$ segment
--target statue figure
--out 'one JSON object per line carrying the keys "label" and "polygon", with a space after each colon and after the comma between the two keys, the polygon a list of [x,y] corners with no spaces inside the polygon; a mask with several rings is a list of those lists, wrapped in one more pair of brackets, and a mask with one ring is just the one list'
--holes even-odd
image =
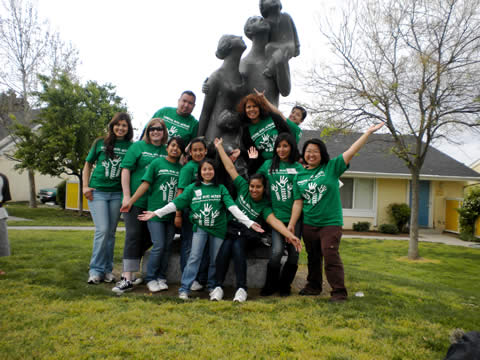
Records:
{"label": "statue figure", "polygon": [[[260,0],[260,12],[270,25],[270,35],[269,42],[266,47],[266,55],[268,60],[264,71],[264,75],[276,79],[277,83],[288,84],[291,86],[290,77],[290,72],[288,62],[292,57],[297,57],[300,53],[300,45],[295,25],[290,15],[281,12],[282,5],[280,0]],[[290,86],[285,95],[282,91],[283,96],[287,96],[290,92]]]}
{"label": "statue figure", "polygon": [[244,76],[240,73],[239,68],[240,59],[247,46],[240,36],[228,35],[223,35],[219,41],[216,53],[217,58],[224,60],[220,68],[215,71],[206,81],[204,85],[205,98],[199,122],[198,136],[205,136],[209,141],[213,141],[217,137],[222,137],[224,142],[227,153],[240,147],[241,124],[238,115],[234,109],[239,101],[246,93]]}

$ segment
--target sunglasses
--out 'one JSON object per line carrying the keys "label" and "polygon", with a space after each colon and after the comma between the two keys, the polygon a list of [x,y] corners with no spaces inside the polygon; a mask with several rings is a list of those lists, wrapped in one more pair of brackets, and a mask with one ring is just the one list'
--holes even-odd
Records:
{"label": "sunglasses", "polygon": [[163,132],[164,130],[164,128],[162,127],[149,127],[148,130],[148,132],[159,131],[159,132]]}

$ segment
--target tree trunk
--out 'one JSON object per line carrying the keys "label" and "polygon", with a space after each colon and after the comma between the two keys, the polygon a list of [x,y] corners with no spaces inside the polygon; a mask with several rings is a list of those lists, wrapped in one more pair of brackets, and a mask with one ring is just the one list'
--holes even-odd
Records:
{"label": "tree trunk", "polygon": [[418,169],[411,169],[412,178],[411,185],[411,207],[410,230],[410,234],[408,254],[408,258],[412,260],[419,259],[418,241],[419,235],[418,227],[419,199],[419,186],[420,182]]}
{"label": "tree trunk", "polygon": [[80,217],[83,213],[83,183],[82,174],[78,175],[80,176],[77,176],[79,180],[78,197],[78,202],[79,206],[78,213]]}
{"label": "tree trunk", "polygon": [[34,170],[28,169],[29,189],[29,207],[32,208],[37,208],[36,196],[35,177]]}

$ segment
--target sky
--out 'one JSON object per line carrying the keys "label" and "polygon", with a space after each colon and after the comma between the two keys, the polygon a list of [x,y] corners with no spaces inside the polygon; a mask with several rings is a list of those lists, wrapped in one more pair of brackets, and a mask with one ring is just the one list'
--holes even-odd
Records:
{"label": "sky", "polygon": [[[246,20],[251,16],[259,15],[259,0],[141,0],[137,1],[125,0],[38,0],[37,4],[40,17],[49,19],[52,28],[58,31],[64,41],[70,41],[78,49],[81,62],[78,68],[78,75],[82,81],[94,80],[101,84],[110,83],[116,86],[117,95],[123,97],[133,118],[134,125],[141,129],[159,107],[175,106],[182,91],[187,89],[196,92],[197,100],[193,115],[199,119],[203,101],[201,87],[204,80],[222,64],[214,55],[219,38],[224,34],[242,35],[247,47],[246,55],[252,42],[244,36],[243,29]],[[319,31],[318,20],[321,15],[333,10],[334,3],[323,0],[282,0],[283,10],[291,15],[296,25],[301,45],[299,57],[290,60],[292,79],[292,92],[287,98],[280,98],[280,108],[287,116],[292,105],[297,102],[308,102],[311,96],[302,90],[302,75],[316,63],[329,56],[329,50]],[[480,143],[473,135],[467,134],[459,138],[463,145],[456,145],[443,142],[434,145],[439,149],[459,161],[468,165],[480,158]],[[304,126],[308,127],[309,116]]]}

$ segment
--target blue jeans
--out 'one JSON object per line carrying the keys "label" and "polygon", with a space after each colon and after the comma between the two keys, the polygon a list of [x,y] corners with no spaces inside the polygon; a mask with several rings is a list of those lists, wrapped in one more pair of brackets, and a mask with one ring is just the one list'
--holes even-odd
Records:
{"label": "blue jeans", "polygon": [[199,227],[193,234],[191,252],[183,272],[179,292],[184,292],[189,293],[191,285],[196,278],[201,262],[204,249],[208,240],[209,248],[209,255],[211,259],[208,270],[208,279],[207,286],[209,289],[213,289],[216,283],[215,276],[215,260],[224,239],[222,239],[211,235]]}
{"label": "blue jeans", "polygon": [[[286,262],[293,265],[297,265],[298,263],[299,253],[295,249],[293,245],[285,242],[285,238],[279,233],[276,230],[272,229],[272,240],[271,255],[268,265],[275,267],[280,267],[281,263],[281,259],[284,253],[284,249],[286,248],[288,253]],[[295,235],[300,238],[301,236],[301,223],[302,222],[298,221],[295,227]],[[289,224],[285,224],[286,226]]]}
{"label": "blue jeans", "polygon": [[153,245],[150,251],[150,255],[148,261],[146,278],[146,282],[158,279],[166,279],[166,272],[168,268],[168,259],[169,249],[175,234],[175,229],[173,223],[171,222],[148,221],[147,223]]}
{"label": "blue jeans", "polygon": [[116,229],[120,216],[120,210],[122,196],[122,192],[104,192],[93,189],[93,200],[88,200],[89,209],[95,225],[95,229],[92,255],[90,263],[90,268],[89,272],[90,276],[98,276],[102,277],[106,274],[112,272],[113,268],[113,261]]}

